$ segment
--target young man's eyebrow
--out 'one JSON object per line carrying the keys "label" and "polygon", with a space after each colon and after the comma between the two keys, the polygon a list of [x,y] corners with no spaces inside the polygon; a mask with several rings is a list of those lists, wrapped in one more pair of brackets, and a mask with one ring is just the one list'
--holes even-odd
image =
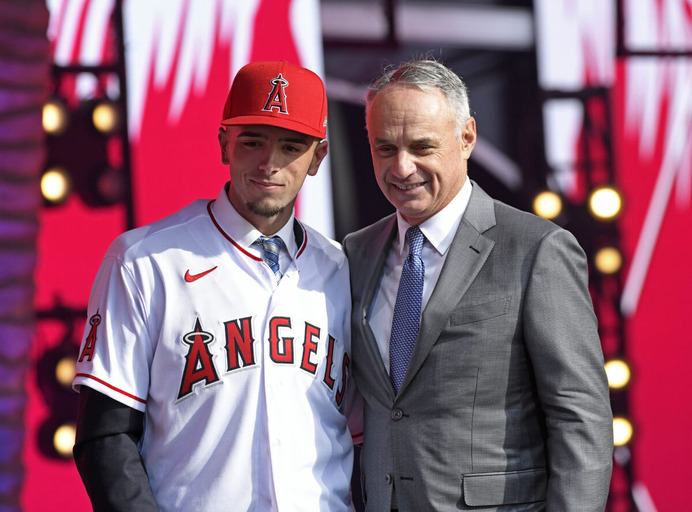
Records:
{"label": "young man's eyebrow", "polygon": [[238,134],[238,137],[252,137],[257,138],[268,139],[268,137],[258,132],[249,131],[245,130],[247,131],[243,131]]}
{"label": "young man's eyebrow", "polygon": [[[307,137],[295,136],[287,136],[279,139],[280,142],[285,142],[304,145],[309,146],[309,141],[308,143]],[[246,130],[239,133],[237,137],[260,138],[266,141],[269,137],[262,133]]]}
{"label": "young man's eyebrow", "polygon": [[282,142],[294,143],[298,144],[309,145],[307,138],[303,137],[283,137],[279,139]]}

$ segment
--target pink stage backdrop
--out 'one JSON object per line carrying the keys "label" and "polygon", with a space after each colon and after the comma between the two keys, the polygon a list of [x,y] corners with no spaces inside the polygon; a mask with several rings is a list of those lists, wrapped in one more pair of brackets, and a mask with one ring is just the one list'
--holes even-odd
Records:
{"label": "pink stage backdrop", "polygon": [[[539,62],[539,81],[546,90],[578,91],[593,87],[609,88],[614,139],[615,181],[624,198],[624,209],[618,220],[625,260],[622,274],[624,287],[620,307],[625,319],[625,353],[633,371],[630,393],[630,413],[635,431],[631,449],[635,499],[642,512],[688,510],[686,459],[692,451],[692,410],[692,391],[689,368],[692,358],[691,308],[692,298],[692,89],[692,4],[687,0],[622,0],[624,55],[616,57],[617,2],[597,0],[535,0]],[[551,178],[554,187],[568,197],[587,193],[583,176],[572,164],[578,160],[584,125],[582,108],[576,100],[557,100],[545,106],[546,157],[556,171]],[[687,52],[687,57],[663,58],[654,54],[668,51]],[[651,52],[648,57],[633,57],[626,52]]]}
{"label": "pink stage backdrop", "polygon": [[[685,60],[671,60],[654,63],[644,58],[618,65],[615,90],[617,139],[617,178],[625,199],[625,209],[620,221],[627,264],[622,307],[627,319],[626,330],[627,348],[633,371],[631,413],[635,429],[633,448],[635,478],[646,502],[649,497],[659,512],[688,509],[688,460],[692,450],[692,382],[690,370],[692,357],[692,57]],[[692,17],[687,10],[687,47],[692,47]]]}
{"label": "pink stage backdrop", "polygon": [[[650,510],[674,511],[687,509],[687,455],[692,453],[692,388],[689,368],[692,361],[692,204],[692,59],[614,59],[615,0],[536,0],[537,22],[553,55],[540,51],[541,78],[558,81],[548,88],[582,87],[601,84],[612,88],[617,183],[624,195],[624,213],[618,220],[625,254],[623,311],[626,315],[627,354],[633,369],[631,414],[635,429],[632,453],[639,498]],[[229,172],[220,164],[216,134],[222,106],[232,76],[242,64],[254,60],[285,58],[322,73],[322,54],[317,0],[211,0],[204,2],[178,0],[124,1],[127,45],[130,129],[132,138],[136,223],[140,225],[162,217],[199,197],[213,198]],[[93,211],[74,198],[62,207],[43,211],[36,302],[39,311],[62,305],[83,309],[101,258],[113,238],[125,229],[125,210],[119,206]],[[24,509],[28,512],[49,510],[89,510],[88,500],[72,462],[50,461],[39,455],[36,445],[36,431],[48,412],[31,373],[27,382],[30,397],[25,454],[26,471]],[[56,62],[98,63],[107,48],[103,36],[114,1],[50,0]],[[628,43],[667,49],[692,48],[692,5],[689,0],[625,0]],[[308,223],[328,234],[332,233],[331,188],[328,170],[324,167],[300,197],[299,213]],[[545,113],[549,161],[557,156],[568,159],[576,154],[582,119],[558,108]],[[55,325],[41,321],[33,357],[60,342],[64,333]],[[555,187],[567,195],[579,193],[579,180],[568,171],[553,178]],[[87,95],[94,85],[86,77],[75,82],[74,94]]]}

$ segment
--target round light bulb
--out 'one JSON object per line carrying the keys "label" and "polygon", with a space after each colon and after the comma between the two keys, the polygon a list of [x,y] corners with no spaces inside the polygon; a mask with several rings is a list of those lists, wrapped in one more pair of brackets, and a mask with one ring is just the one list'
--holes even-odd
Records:
{"label": "round light bulb", "polygon": [[631,424],[627,419],[620,417],[614,417],[613,424],[614,446],[624,446],[630,442],[633,434],[633,428]]}
{"label": "round light bulb", "polygon": [[589,207],[594,216],[601,219],[606,220],[612,219],[618,215],[621,209],[622,204],[620,194],[612,188],[605,187],[595,190],[590,198]]}
{"label": "round light bulb", "polygon": [[536,215],[549,219],[554,219],[562,212],[562,201],[559,195],[550,191],[545,191],[538,194],[535,198],[533,204],[533,208]]}
{"label": "round light bulb", "polygon": [[51,100],[44,105],[42,113],[42,123],[45,132],[51,135],[60,135],[66,130],[68,122],[68,114],[65,105],[57,100]]}
{"label": "round light bulb", "polygon": [[596,268],[598,271],[604,274],[613,274],[619,271],[622,265],[622,256],[619,250],[611,247],[600,248],[596,254],[594,260]]}
{"label": "round light bulb", "polygon": [[628,364],[621,360],[610,360],[605,365],[605,370],[607,375],[609,386],[610,388],[617,389],[625,387],[630,382],[631,373]]}
{"label": "round light bulb", "polygon": [[76,436],[76,427],[72,424],[63,424],[55,432],[53,438],[53,444],[57,453],[63,457],[67,458],[71,458]]}
{"label": "round light bulb", "polygon": [[74,379],[76,372],[76,364],[73,358],[69,357],[64,357],[58,361],[55,371],[56,377],[57,382],[66,387],[71,387],[72,382]]}
{"label": "round light bulb", "polygon": [[94,109],[92,113],[92,122],[98,131],[105,134],[111,134],[115,132],[119,125],[119,118],[117,110],[114,104],[110,102],[105,101],[98,104]]}
{"label": "round light bulb", "polygon": [[46,171],[42,176],[40,186],[43,197],[49,202],[55,204],[60,204],[66,200],[71,190],[71,182],[68,174],[63,168],[55,167]]}

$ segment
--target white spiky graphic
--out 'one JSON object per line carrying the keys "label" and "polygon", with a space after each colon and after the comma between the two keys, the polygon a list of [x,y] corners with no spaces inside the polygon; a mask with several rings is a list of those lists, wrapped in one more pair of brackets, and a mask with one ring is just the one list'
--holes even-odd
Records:
{"label": "white spiky graphic", "polygon": [[[191,97],[205,95],[213,56],[217,44],[231,47],[228,84],[241,66],[248,62],[252,48],[254,19],[261,0],[148,0],[144,1],[124,0],[123,5],[127,70],[129,134],[132,140],[138,141],[151,77],[156,89],[172,83],[172,94],[168,111],[168,126],[176,126],[186,103]],[[52,14],[49,35],[54,42],[54,60],[58,65],[74,64],[93,65],[100,64],[115,0],[47,0]],[[323,75],[321,36],[317,0],[292,0],[290,7],[290,21],[294,42],[303,66]],[[301,218],[309,219],[310,224],[328,236],[333,235],[333,215],[331,201],[331,181],[326,162],[320,173],[306,182],[301,192]],[[78,80],[76,94],[80,97],[90,97],[97,83],[92,76],[81,74]]]}
{"label": "white spiky graphic", "polygon": [[[692,177],[692,60],[688,57],[665,59],[633,59],[627,66],[627,88],[625,129],[639,136],[640,156],[644,159],[653,153],[664,105],[668,105],[665,114],[666,122],[663,135],[663,158],[659,172],[623,291],[621,305],[622,314],[631,315],[635,313],[664,217],[670,202],[675,184],[677,192],[676,199],[678,207],[689,208],[692,197],[691,189]],[[677,50],[692,47],[692,27],[685,13],[685,0],[666,0],[662,2],[653,0],[627,1],[628,19],[632,20],[627,38],[628,47],[647,49]]]}
{"label": "white spiky graphic", "polygon": [[[640,156],[644,161],[653,154],[657,140],[664,140],[663,159],[622,294],[621,309],[626,316],[635,312],[661,226],[674,189],[678,206],[689,209],[692,198],[692,62],[689,57],[664,59],[645,57],[627,59],[624,64],[626,72],[625,127],[627,134],[639,140]],[[535,0],[539,70],[539,81],[544,89],[575,91],[594,85],[610,86],[614,75],[615,59],[615,3],[596,0]],[[692,28],[689,15],[691,0],[627,0],[624,5],[626,47],[630,50],[679,50],[692,48]],[[579,102],[572,100],[551,100],[544,107],[547,159],[556,172],[548,179],[553,187],[570,196],[576,186],[575,152],[583,123],[583,108]],[[662,136],[658,132],[665,117],[666,122]],[[586,76],[592,79],[586,84]]]}

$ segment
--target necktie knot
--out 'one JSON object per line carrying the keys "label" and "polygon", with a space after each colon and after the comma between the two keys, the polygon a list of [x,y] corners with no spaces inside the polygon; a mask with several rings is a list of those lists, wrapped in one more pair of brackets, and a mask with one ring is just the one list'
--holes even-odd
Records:
{"label": "necktie knot", "polygon": [[409,244],[409,254],[416,256],[421,256],[420,255],[425,237],[422,232],[418,226],[413,226],[407,229],[406,238]]}
{"label": "necktie knot", "polygon": [[279,262],[279,254],[283,243],[280,237],[275,235],[270,237],[261,235],[252,245],[262,245],[264,252],[264,261],[271,269],[274,273],[278,281],[281,277]]}

